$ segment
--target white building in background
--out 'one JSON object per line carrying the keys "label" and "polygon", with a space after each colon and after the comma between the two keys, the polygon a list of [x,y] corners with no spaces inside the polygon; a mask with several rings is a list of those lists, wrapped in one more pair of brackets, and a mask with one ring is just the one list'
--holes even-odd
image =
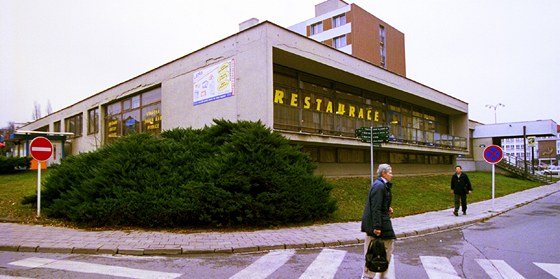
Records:
{"label": "white building in background", "polygon": [[[559,154],[560,146],[558,141],[559,135],[559,125],[552,120],[538,120],[536,121],[529,121],[480,125],[475,126],[472,138],[475,161],[480,162],[484,162],[481,158],[485,147],[491,145],[498,145],[502,147],[505,156],[511,157],[510,159],[531,161],[532,157],[532,148],[528,143],[526,146],[526,137],[535,137],[535,142],[534,159],[545,162],[556,164]],[[484,169],[487,163],[479,163],[476,169]]]}
{"label": "white building in background", "polygon": [[[539,154],[542,156],[542,149],[539,153],[539,141],[548,141],[552,140],[556,141],[556,162],[560,156],[560,124],[557,129],[557,136],[544,136],[536,137],[536,143],[533,150],[529,145],[527,141],[522,138],[506,138],[502,139],[502,147],[504,151],[505,155],[511,156],[519,158],[525,158],[526,155],[527,160],[531,160],[532,157],[535,160],[539,160],[539,163],[550,164],[551,162],[549,155],[545,158],[540,157]],[[525,146],[526,142],[528,144],[526,148]],[[553,159],[552,163],[555,161]]]}

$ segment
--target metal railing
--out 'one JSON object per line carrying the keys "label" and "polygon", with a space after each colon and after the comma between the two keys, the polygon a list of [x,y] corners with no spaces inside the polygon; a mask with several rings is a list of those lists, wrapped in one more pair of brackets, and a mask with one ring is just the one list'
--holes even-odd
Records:
{"label": "metal railing", "polygon": [[509,155],[505,155],[501,161],[496,165],[499,167],[513,173],[523,177],[529,180],[542,182],[547,183],[551,183],[552,181],[551,177],[548,177],[539,173],[530,162],[526,162],[522,158],[514,156]]}

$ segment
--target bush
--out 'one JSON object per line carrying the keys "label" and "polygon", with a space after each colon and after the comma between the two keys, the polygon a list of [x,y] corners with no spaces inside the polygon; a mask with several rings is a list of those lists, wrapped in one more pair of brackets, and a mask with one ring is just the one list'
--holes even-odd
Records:
{"label": "bush", "polygon": [[30,167],[31,163],[31,158],[29,157],[8,157],[0,156],[0,174],[11,173],[16,171],[19,169],[27,169]]}
{"label": "bush", "polygon": [[132,135],[105,146],[96,151],[65,158],[60,165],[51,168],[49,175],[45,180],[42,201],[44,211],[48,216],[67,219],[87,226],[102,226],[113,225],[151,227],[266,226],[308,221],[326,218],[336,210],[336,204],[330,193],[332,187],[324,178],[312,175],[316,166],[309,157],[296,146],[292,146],[287,139],[265,127],[259,122],[233,122],[215,119],[215,125],[201,129],[176,129],[163,132],[160,138],[145,134]]}

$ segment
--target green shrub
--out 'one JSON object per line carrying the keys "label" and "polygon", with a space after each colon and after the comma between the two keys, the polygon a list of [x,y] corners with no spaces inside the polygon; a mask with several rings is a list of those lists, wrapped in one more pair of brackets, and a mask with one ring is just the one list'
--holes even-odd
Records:
{"label": "green shrub", "polygon": [[43,187],[42,200],[44,211],[48,216],[67,219],[80,224],[91,226],[102,226],[113,225],[151,227],[243,226],[266,226],[308,221],[328,218],[336,209],[336,203],[330,194],[332,187],[324,178],[312,175],[316,166],[309,157],[296,146],[292,146],[287,139],[265,127],[259,122],[233,122],[215,119],[215,125],[201,129],[176,129],[163,132],[160,138],[145,134],[134,134],[107,145],[95,151],[65,158],[60,165],[52,167]]}
{"label": "green shrub", "polygon": [[28,169],[30,166],[31,162],[31,158],[29,157],[8,157],[0,156],[0,174],[11,173],[12,173],[19,169]]}

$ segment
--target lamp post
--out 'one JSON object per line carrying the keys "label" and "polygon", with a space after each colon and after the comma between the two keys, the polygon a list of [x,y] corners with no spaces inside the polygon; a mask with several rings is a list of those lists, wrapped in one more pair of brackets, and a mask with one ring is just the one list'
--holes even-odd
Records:
{"label": "lamp post", "polygon": [[499,103],[495,105],[488,105],[490,104],[485,105],[486,107],[494,110],[494,117],[495,123],[497,123],[496,112],[497,108],[500,106],[505,107],[505,105],[501,103]]}

